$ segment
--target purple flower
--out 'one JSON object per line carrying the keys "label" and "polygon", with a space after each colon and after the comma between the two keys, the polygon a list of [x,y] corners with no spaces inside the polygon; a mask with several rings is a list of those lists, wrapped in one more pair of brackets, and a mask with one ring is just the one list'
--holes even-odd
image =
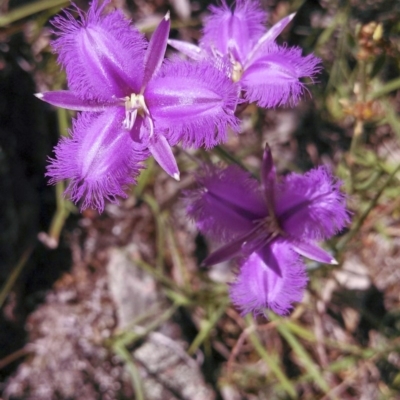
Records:
{"label": "purple flower", "polygon": [[68,191],[75,202],[84,197],[83,208],[93,206],[101,211],[104,207],[104,199],[116,202],[116,196],[124,196],[125,185],[134,182],[133,178],[139,171],[138,162],[145,159],[150,152],[168,174],[179,180],[179,171],[170,146],[181,142],[186,146],[202,146],[209,148],[225,140],[227,125],[238,129],[237,119],[234,114],[239,90],[226,76],[207,61],[194,63],[176,59],[163,63],[170,26],[169,13],[161,22],[153,34],[149,43],[125,18],[119,10],[104,15],[105,2],[101,6],[94,0],[87,14],[78,9],[79,21],[69,13],[55,19],[53,23],[59,37],[53,44],[59,62],[65,69],[70,90],[39,93],[37,97],[51,104],[73,110],[82,111],[75,122],[70,139],[62,140],[56,149],[56,158],[52,160],[47,172],[54,182],[67,178],[71,180]]}
{"label": "purple flower", "polygon": [[312,78],[320,69],[320,60],[311,54],[303,58],[301,48],[276,45],[275,40],[293,18],[295,14],[291,14],[280,21],[268,30],[264,27],[267,14],[261,9],[258,0],[237,0],[233,12],[224,0],[222,0],[222,7],[210,6],[211,14],[207,19],[204,28],[204,34],[200,42],[200,47],[187,43],[174,40],[168,40],[170,45],[193,59],[213,58],[218,64],[229,62],[228,74],[234,82],[239,82],[244,93],[245,100],[249,102],[256,102],[259,106],[268,108],[288,104],[293,105],[297,103],[305,88],[300,79],[306,77]]}
{"label": "purple flower", "polygon": [[188,214],[197,222],[198,229],[215,240],[227,243],[206,258],[204,262],[206,267],[240,255],[243,259],[237,279],[231,286],[230,293],[232,300],[245,314],[251,312],[261,315],[267,307],[279,314],[286,314],[292,307],[292,303],[301,300],[307,280],[304,265],[299,255],[324,263],[337,264],[331,255],[316,245],[315,241],[330,238],[350,220],[346,210],[344,197],[340,190],[340,184],[325,167],[316,168],[303,175],[293,173],[283,178],[281,182],[277,180],[270,150],[266,148],[264,155],[261,173],[261,185],[247,173],[234,165],[224,169],[208,167],[204,175],[198,178],[199,188],[188,193]]}

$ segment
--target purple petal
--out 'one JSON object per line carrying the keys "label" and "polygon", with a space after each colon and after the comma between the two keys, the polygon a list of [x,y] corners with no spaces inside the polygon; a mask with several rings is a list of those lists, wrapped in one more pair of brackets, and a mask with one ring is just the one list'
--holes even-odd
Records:
{"label": "purple petal", "polygon": [[144,117],[139,114],[136,117],[134,124],[130,132],[130,136],[132,140],[134,148],[138,151],[142,151],[148,148],[149,144],[150,137],[150,133],[149,118]]}
{"label": "purple petal", "polygon": [[202,262],[202,266],[206,267],[214,265],[231,259],[241,254],[242,252],[242,247],[244,242],[250,234],[247,233],[237,238],[213,252]]}
{"label": "purple petal", "polygon": [[327,252],[319,247],[313,244],[305,242],[293,241],[295,242],[291,242],[292,248],[295,251],[299,254],[310,259],[318,262],[336,265],[338,264],[336,260]]}
{"label": "purple petal", "polygon": [[159,75],[149,83],[145,93],[146,102],[158,129],[169,131],[167,138],[172,143],[182,140],[184,146],[189,146],[210,148],[226,140],[226,129],[229,124],[234,130],[238,130],[238,120],[234,114],[238,96],[238,87],[234,84],[220,71],[208,63],[203,61],[195,63],[177,59],[172,62],[167,63],[163,66]]}
{"label": "purple petal", "polygon": [[331,237],[345,226],[349,221],[349,214],[346,209],[346,203],[344,194],[340,190],[341,182],[336,179],[326,167],[320,167],[314,169],[303,175],[293,173],[285,177],[285,180],[276,187],[276,213],[283,229],[291,236],[301,241],[314,240],[318,240]]}
{"label": "purple petal", "polygon": [[283,315],[288,313],[293,307],[292,303],[301,301],[305,287],[307,283],[307,278],[304,267],[296,253],[291,250],[289,245],[283,241],[275,241],[268,246],[265,246],[262,250],[252,253],[241,266],[240,272],[235,283],[230,287],[230,293],[233,303],[241,310],[243,315],[248,313],[259,314],[265,314],[265,310],[268,308],[278,314]]}
{"label": "purple petal", "polygon": [[246,62],[245,63],[244,68],[247,68],[251,63],[253,58],[257,58],[261,55],[259,54],[266,45],[272,44],[275,40],[291,21],[295,17],[296,13],[293,13],[288,16],[284,18],[270,28],[257,42],[253,48],[250,53],[246,58]]}
{"label": "purple petal", "polygon": [[194,60],[198,61],[206,57],[206,56],[201,48],[193,44],[186,42],[177,40],[169,39],[168,44],[175,49],[188,57]]}
{"label": "purple petal", "polygon": [[197,178],[198,184],[198,189],[185,192],[186,197],[187,211],[188,215],[195,220],[199,230],[220,242],[229,241],[246,234],[254,229],[254,225],[253,221],[263,217],[267,214],[266,207],[261,192],[259,191],[258,182],[247,173],[236,166],[232,166],[226,169],[221,169],[214,167],[206,167],[204,175]]}
{"label": "purple petal", "polygon": [[168,12],[162,20],[156,29],[152,36],[147,49],[145,56],[145,63],[144,76],[141,88],[141,93],[143,93],[146,86],[151,79],[158,71],[163,61],[167,45],[168,38],[170,29],[170,16]]}
{"label": "purple petal", "polygon": [[276,172],[275,167],[270,149],[267,143],[264,151],[261,172],[261,181],[264,192],[266,199],[267,204],[270,212],[275,209],[275,194]]}
{"label": "purple petal", "polygon": [[66,179],[71,179],[66,191],[74,202],[84,199],[80,209],[91,207],[103,212],[105,201],[118,202],[117,197],[126,197],[125,190],[127,186],[135,182],[135,177],[142,167],[137,163],[145,158],[145,154],[136,153],[133,149],[131,140],[127,131],[122,128],[122,122],[124,118],[124,109],[111,108],[102,113],[81,113],[74,122],[72,138],[63,138],[55,148],[55,158],[50,160],[50,164],[46,175],[51,177],[51,183]]}
{"label": "purple petal", "polygon": [[220,7],[210,6],[211,15],[206,20],[204,26],[204,34],[201,42],[201,46],[213,52],[217,51],[224,55],[230,52],[235,53],[237,58],[236,61],[243,63],[254,44],[265,31],[265,23],[267,16],[266,12],[261,9],[259,1],[253,0],[237,0],[233,12],[224,1]]}
{"label": "purple petal", "polygon": [[202,266],[207,267],[233,258],[239,255],[247,255],[252,253],[258,250],[265,245],[268,241],[268,237],[261,232],[257,226],[247,233],[242,235],[225,245],[221,247],[212,253],[202,262]]}
{"label": "purple petal", "polygon": [[133,92],[138,93],[143,74],[143,66],[145,43],[144,37],[135,29],[131,27],[129,22],[120,11],[114,11],[107,15],[102,15],[106,1],[101,6],[94,0],[86,15],[78,9],[80,18],[78,21],[67,11],[64,16],[54,18],[53,23],[59,38],[52,43],[54,50],[59,54],[58,60],[66,70],[69,88],[83,98],[91,99],[108,100],[114,96],[119,97],[126,96]]}
{"label": "purple petal", "polygon": [[117,105],[116,104],[92,101],[90,100],[84,100],[77,96],[72,91],[54,91],[39,93],[35,94],[36,97],[46,102],[55,106],[65,108],[70,110],[100,112],[105,110],[109,106]]}
{"label": "purple petal", "polygon": [[304,85],[299,78],[307,77],[312,78],[319,70],[320,60],[313,55],[309,55],[305,57],[301,57],[301,49],[297,48],[286,48],[273,45],[268,48],[263,56],[255,60],[244,72],[240,81],[245,91],[245,97],[248,102],[256,102],[261,107],[269,108],[284,105],[295,105],[299,100],[305,89]]}
{"label": "purple petal", "polygon": [[153,137],[150,141],[149,145],[149,149],[151,153],[160,166],[171,176],[175,179],[179,181],[180,179],[180,175],[176,160],[174,156],[171,148],[167,141],[163,135],[158,135],[157,137]]}

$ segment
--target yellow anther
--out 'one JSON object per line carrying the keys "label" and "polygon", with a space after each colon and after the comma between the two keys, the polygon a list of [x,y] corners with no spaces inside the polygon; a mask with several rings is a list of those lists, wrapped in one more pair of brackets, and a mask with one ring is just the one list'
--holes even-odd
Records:
{"label": "yellow anther", "polygon": [[142,116],[150,114],[145,101],[143,94],[133,94],[124,98],[126,116],[124,122],[124,126],[127,130],[132,128],[138,114]]}
{"label": "yellow anther", "polygon": [[383,35],[383,26],[380,22],[376,27],[373,33],[373,35],[372,37],[374,41],[380,41],[382,39]]}
{"label": "yellow anther", "polygon": [[243,68],[241,64],[237,61],[235,61],[233,62],[232,73],[232,78],[233,82],[237,82],[240,80],[243,73]]}
{"label": "yellow anther", "polygon": [[146,107],[144,96],[141,94],[130,94],[132,95],[126,97],[125,100],[125,105],[126,111],[129,111],[138,110],[138,112],[142,111],[146,112],[147,110],[147,105]]}

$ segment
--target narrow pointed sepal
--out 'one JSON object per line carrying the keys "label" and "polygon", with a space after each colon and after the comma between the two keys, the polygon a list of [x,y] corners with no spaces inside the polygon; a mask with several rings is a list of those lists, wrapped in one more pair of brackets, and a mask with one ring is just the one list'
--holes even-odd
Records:
{"label": "narrow pointed sepal", "polygon": [[151,38],[145,55],[144,68],[144,75],[141,89],[141,93],[143,93],[145,88],[154,75],[157,73],[163,61],[167,45],[168,38],[170,29],[170,16],[168,12],[162,20],[156,29]]}
{"label": "narrow pointed sepal", "polygon": [[133,143],[135,150],[140,151],[144,151],[149,147],[150,135],[151,131],[150,126],[150,118],[141,116],[140,114],[136,114],[134,123],[132,128],[129,133]]}
{"label": "narrow pointed sepal", "polygon": [[168,44],[176,50],[185,55],[191,59],[198,61],[206,57],[206,56],[201,48],[193,44],[178,40],[170,39],[169,38],[168,43]]}
{"label": "narrow pointed sepal", "polygon": [[299,254],[305,257],[318,262],[323,263],[334,265],[338,264],[336,260],[327,252],[321,248],[309,242],[291,241],[292,249]]}
{"label": "narrow pointed sepal", "polygon": [[245,68],[251,64],[253,60],[260,56],[262,51],[268,44],[272,44],[275,40],[282,32],[286,27],[293,19],[297,13],[292,13],[278,22],[274,25],[260,38],[258,40],[254,47],[246,59]]}
{"label": "narrow pointed sepal", "polygon": [[254,228],[246,234],[240,236],[227,244],[221,247],[212,253],[202,262],[202,266],[207,267],[233,258],[241,254],[245,254],[247,255],[259,249],[265,244],[266,240],[263,240],[258,231],[258,228]]}
{"label": "narrow pointed sepal", "polygon": [[159,135],[150,139],[149,144],[149,149],[151,153],[160,166],[167,172],[170,176],[179,181],[180,179],[180,173],[174,156],[171,147],[166,139],[163,135]]}
{"label": "narrow pointed sepal", "polygon": [[232,259],[241,254],[242,250],[243,242],[243,236],[234,241],[227,244],[218,249],[210,254],[201,264],[202,267],[208,267],[228,260]]}
{"label": "narrow pointed sepal", "polygon": [[261,182],[269,209],[270,213],[275,207],[275,191],[276,173],[275,164],[274,166],[271,150],[268,144],[266,144],[264,152],[263,157],[261,172]]}
{"label": "narrow pointed sepal", "polygon": [[[82,99],[72,92],[65,90],[60,91],[52,91],[39,93],[35,94],[36,97],[50,104],[55,106],[77,111],[86,111],[99,112],[104,111],[106,107],[114,105],[111,103],[99,102],[91,100],[86,100]],[[117,104],[117,101],[114,103]]]}

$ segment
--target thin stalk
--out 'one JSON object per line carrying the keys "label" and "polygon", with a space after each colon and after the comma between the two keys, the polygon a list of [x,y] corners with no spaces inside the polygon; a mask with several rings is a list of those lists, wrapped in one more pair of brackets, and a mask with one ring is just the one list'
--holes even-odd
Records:
{"label": "thin stalk", "polygon": [[350,153],[351,155],[355,154],[356,151],[360,143],[364,129],[364,121],[361,119],[356,119],[356,122],[354,127],[353,134],[350,147]]}
{"label": "thin stalk", "polygon": [[156,224],[157,229],[156,238],[157,256],[156,263],[157,270],[162,272],[164,269],[164,244],[165,240],[164,229],[164,217],[161,212],[158,204],[154,197],[147,194],[143,194],[143,199],[150,207],[153,213]]}
{"label": "thin stalk", "polygon": [[400,163],[392,172],[376,194],[375,195],[364,212],[361,215],[354,224],[353,226],[346,236],[345,236],[337,243],[336,247],[337,251],[341,251],[352,238],[356,235],[370,213],[374,209],[378,202],[381,196],[384,192],[386,188],[390,183],[400,169]]}
{"label": "thin stalk", "polygon": [[33,353],[33,349],[28,346],[26,346],[8,355],[2,359],[0,361],[0,370],[20,358]]}
{"label": "thin stalk", "polygon": [[36,2],[24,5],[16,8],[10,11],[5,14],[0,16],[0,28],[6,27],[8,25],[22,19],[32,15],[46,10],[52,8],[57,7],[61,8],[68,5],[70,1],[62,0],[41,0]]}
{"label": "thin stalk", "polygon": [[224,148],[220,145],[217,146],[213,148],[214,152],[220,156],[223,159],[239,166],[244,170],[248,172],[250,172],[247,168],[241,161],[236,158],[231,154]]}
{"label": "thin stalk", "polygon": [[249,332],[249,338],[255,349],[259,355],[274,374],[281,384],[285,391],[289,394],[292,399],[296,399],[298,397],[296,391],[294,387],[288,378],[282,370],[275,358],[269,354],[265,349],[263,345],[255,332]]}
{"label": "thin stalk", "polygon": [[166,276],[156,269],[151,265],[141,259],[134,260],[134,262],[142,269],[154,277],[157,281],[170,288],[173,290],[179,290],[179,288],[174,281]]}
{"label": "thin stalk", "polygon": [[374,100],[386,95],[393,91],[399,90],[400,86],[400,78],[396,78],[383,85],[378,89],[370,95],[370,98]]}
{"label": "thin stalk", "polygon": [[180,304],[174,304],[164,312],[161,316],[151,323],[145,327],[136,327],[137,331],[128,331],[123,334],[121,334],[116,338],[111,338],[112,347],[120,345],[127,346],[131,345],[137,341],[145,337],[151,332],[158,328],[162,324],[172,317],[172,316],[176,311]]}
{"label": "thin stalk", "polygon": [[[58,247],[60,236],[66,221],[71,211],[75,209],[71,202],[65,199],[64,193],[65,187],[65,183],[62,181],[56,184],[56,211],[53,216],[51,222],[48,233],[39,233],[39,240],[49,248],[54,249]],[[68,137],[69,119],[67,110],[58,107],[57,112],[57,118],[59,134],[62,137]]]}
{"label": "thin stalk", "polygon": [[167,236],[167,241],[171,256],[174,266],[176,266],[179,271],[180,275],[182,278],[182,283],[185,290],[190,290],[190,281],[188,269],[184,265],[181,254],[179,250],[178,245],[173,230],[169,224],[166,226]]}
{"label": "thin stalk", "polygon": [[151,182],[153,178],[154,174],[154,169],[155,163],[154,158],[151,157],[146,160],[146,167],[140,174],[138,178],[137,183],[134,187],[133,190],[134,195],[138,198],[140,198],[143,194],[146,188]]}
{"label": "thin stalk", "polygon": [[228,300],[225,300],[222,304],[213,314],[209,320],[204,321],[199,333],[193,341],[188,350],[188,355],[193,355],[204,341],[206,340],[210,333],[210,332],[214,327],[224,313],[228,304]]}
{"label": "thin stalk", "polygon": [[56,211],[52,218],[49,230],[48,237],[41,241],[49,247],[53,249],[58,247],[60,236],[66,220],[70,214],[70,210],[68,206],[69,202],[64,198],[64,182],[61,181],[56,184]]}
{"label": "thin stalk", "polygon": [[15,283],[23,269],[30,256],[32,252],[34,247],[32,246],[31,246],[23,253],[18,263],[8,278],[0,292],[0,308],[2,307],[8,295]]}
{"label": "thin stalk", "polygon": [[360,67],[360,83],[361,81],[360,90],[360,99],[362,102],[366,102],[367,92],[368,79],[367,70],[367,63],[364,59],[359,61]]}
{"label": "thin stalk", "polygon": [[144,324],[146,320],[148,320],[156,318],[160,313],[160,308],[163,306],[159,303],[154,303],[147,311],[139,315],[126,325],[123,330],[119,331],[117,330],[114,335],[116,337],[124,335],[126,331],[130,331],[132,330],[137,326],[143,325]]}
{"label": "thin stalk", "polygon": [[[310,356],[301,344],[294,335],[293,335],[285,324],[281,324],[277,326],[277,329],[291,347],[298,357],[304,367],[314,379],[317,385],[326,393],[329,391],[329,386],[318,369]],[[278,320],[280,319],[272,313],[268,316],[273,320]]]}
{"label": "thin stalk", "polygon": [[135,400],[145,400],[140,374],[139,370],[135,363],[131,354],[126,348],[123,344],[117,343],[114,347],[115,353],[124,361],[127,368],[131,376],[133,388],[135,392]]}

